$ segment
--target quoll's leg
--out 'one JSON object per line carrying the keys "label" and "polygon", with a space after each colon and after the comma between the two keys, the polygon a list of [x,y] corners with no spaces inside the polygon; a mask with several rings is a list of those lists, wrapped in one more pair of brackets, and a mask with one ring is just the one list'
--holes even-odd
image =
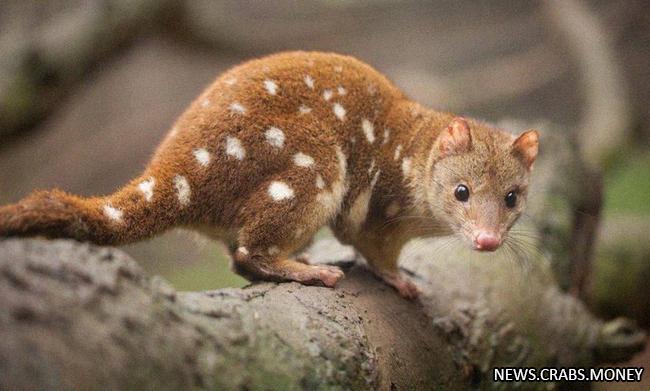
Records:
{"label": "quoll's leg", "polygon": [[306,264],[310,264],[310,254],[306,251],[312,244],[313,246],[314,240],[312,236],[307,242],[302,245],[302,247],[295,252],[295,260],[301,263]]}
{"label": "quoll's leg", "polygon": [[286,255],[270,255],[257,252],[252,253],[245,247],[241,247],[234,253],[234,265],[236,272],[250,280],[277,281],[275,282],[294,281],[309,285],[323,285],[329,287],[333,287],[344,275],[343,271],[339,268],[335,266],[325,265],[311,265],[295,260],[287,258]]}
{"label": "quoll's leg", "polygon": [[[396,289],[401,296],[408,299],[414,299],[418,297],[419,293],[418,287],[399,271],[398,264],[398,258],[404,243],[398,241],[394,242],[384,240],[386,236],[373,236],[369,234],[355,246],[357,250],[366,260],[371,271],[379,278],[389,285]],[[375,239],[378,237],[382,239]]]}
{"label": "quoll's leg", "polygon": [[[233,255],[233,265],[236,272],[251,280],[280,281],[295,281],[310,285],[321,285],[333,287],[344,275],[340,268],[327,265],[310,265],[303,259],[291,259],[290,256],[304,247],[320,227],[327,223],[336,208],[323,204],[323,197],[317,197],[318,191],[314,185],[316,172],[303,170],[278,176],[277,179],[269,181],[251,196],[245,208],[240,212],[243,223],[239,236],[238,246]],[[328,201],[337,202],[329,198],[324,198]]]}

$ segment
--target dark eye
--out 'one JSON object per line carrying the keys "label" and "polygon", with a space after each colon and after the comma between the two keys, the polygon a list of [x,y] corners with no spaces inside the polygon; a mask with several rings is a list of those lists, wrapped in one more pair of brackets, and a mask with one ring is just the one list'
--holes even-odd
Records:
{"label": "dark eye", "polygon": [[505,197],[505,203],[508,208],[512,208],[516,206],[517,200],[517,196],[516,192],[513,191],[509,191]]}
{"label": "dark eye", "polygon": [[455,197],[458,201],[464,202],[468,200],[469,198],[469,190],[466,186],[461,184],[457,186],[454,193]]}

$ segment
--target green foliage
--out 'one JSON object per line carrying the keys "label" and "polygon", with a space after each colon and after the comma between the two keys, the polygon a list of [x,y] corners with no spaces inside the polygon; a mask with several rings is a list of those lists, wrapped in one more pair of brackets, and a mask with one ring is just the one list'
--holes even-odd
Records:
{"label": "green foliage", "polygon": [[245,279],[237,275],[230,270],[228,257],[220,251],[215,251],[213,256],[201,259],[197,262],[179,267],[165,273],[165,277],[177,290],[186,291],[213,290],[228,287],[242,287],[248,283]]}
{"label": "green foliage", "polygon": [[650,307],[650,297],[647,283],[650,279],[650,245],[643,246],[638,243],[620,243],[600,250],[597,256],[594,267],[593,300],[599,312],[605,316],[610,317],[623,315],[631,317],[644,324],[650,324],[650,315],[647,311]]}
{"label": "green foliage", "polygon": [[608,215],[623,213],[645,214],[650,215],[650,152],[644,151],[624,150],[620,155],[612,164],[607,171],[605,177],[605,214]]}
{"label": "green foliage", "polygon": [[605,317],[626,316],[634,318],[642,324],[650,324],[650,293],[647,282],[650,281],[650,244],[643,239],[644,219],[650,219],[650,151],[630,148],[624,148],[606,164],[605,184],[604,225],[603,240],[598,247],[594,264],[593,277],[593,291],[592,300],[597,311]]}

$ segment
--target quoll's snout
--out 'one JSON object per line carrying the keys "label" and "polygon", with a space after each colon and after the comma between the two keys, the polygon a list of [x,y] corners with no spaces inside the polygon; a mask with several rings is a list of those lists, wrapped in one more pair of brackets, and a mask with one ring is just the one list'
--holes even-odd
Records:
{"label": "quoll's snout", "polygon": [[487,231],[479,231],[475,234],[474,241],[474,248],[479,251],[494,251],[500,246],[501,242],[501,236],[496,233]]}

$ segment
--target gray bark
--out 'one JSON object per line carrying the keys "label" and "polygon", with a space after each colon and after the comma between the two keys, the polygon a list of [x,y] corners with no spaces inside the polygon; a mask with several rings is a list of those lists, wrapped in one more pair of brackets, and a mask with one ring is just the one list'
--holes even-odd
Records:
{"label": "gray bark", "polygon": [[215,389],[309,389],[316,388],[365,389],[388,384],[424,387],[454,384],[459,387],[466,383],[451,358],[446,344],[416,303],[406,302],[359,268],[349,270],[347,279],[336,289],[302,286],[296,283],[280,284],[264,283],[241,289],[227,289],[209,292],[177,293],[160,278],[147,278],[134,261],[120,251],[66,241],[10,240],[0,243],[0,389],[185,389],[192,386]]}
{"label": "gray bark", "polygon": [[[418,302],[405,301],[359,266],[347,267],[347,278],[335,289],[303,286],[295,283],[263,283],[240,289],[177,293],[160,277],[147,278],[135,262],[119,250],[66,241],[45,241],[33,239],[0,241],[0,389],[245,389],[465,389],[470,386],[490,387],[490,367],[502,365],[592,365],[626,359],[643,346],[644,334],[624,320],[605,323],[593,318],[577,300],[566,295],[540,273],[531,273],[521,279],[521,271],[502,262],[461,262],[453,257],[441,262],[420,262],[432,247],[419,245],[405,264],[424,294]],[[350,259],[351,252],[330,240],[318,242],[312,252],[319,258]]]}

